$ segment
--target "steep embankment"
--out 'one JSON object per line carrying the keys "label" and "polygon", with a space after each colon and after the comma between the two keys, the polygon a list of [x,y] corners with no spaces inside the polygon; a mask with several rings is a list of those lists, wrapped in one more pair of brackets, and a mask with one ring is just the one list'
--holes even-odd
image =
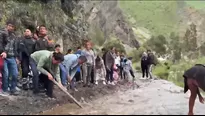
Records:
{"label": "steep embankment", "polygon": [[[132,29],[129,25],[125,20],[120,8],[118,6],[118,1],[94,1],[64,0],[8,0],[10,1],[5,0],[1,0],[0,3],[2,7],[0,7],[0,26],[3,27],[7,19],[15,19],[17,23],[17,35],[21,35],[24,29],[29,27],[32,28],[42,24],[46,25],[49,31],[48,31],[50,36],[55,39],[56,42],[62,44],[65,49],[78,46],[82,43],[82,39],[86,39],[88,35],[95,43],[102,45],[106,40],[110,41],[109,40],[111,36],[116,38],[120,40],[124,43],[129,45],[132,47],[139,47],[138,43]],[[94,33],[98,33],[97,35]]]}

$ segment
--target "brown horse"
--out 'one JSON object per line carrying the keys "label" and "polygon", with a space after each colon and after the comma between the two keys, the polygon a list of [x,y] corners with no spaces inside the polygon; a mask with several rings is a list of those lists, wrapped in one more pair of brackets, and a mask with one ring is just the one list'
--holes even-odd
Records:
{"label": "brown horse", "polygon": [[198,94],[199,100],[203,105],[204,103],[204,99],[201,95],[199,89],[200,87],[204,92],[205,90],[205,66],[200,64],[196,64],[196,65],[186,71],[185,72],[183,76],[184,78],[184,93],[186,93],[189,89],[191,93],[189,100],[189,110],[188,115],[194,115],[193,110],[195,102],[195,100]]}

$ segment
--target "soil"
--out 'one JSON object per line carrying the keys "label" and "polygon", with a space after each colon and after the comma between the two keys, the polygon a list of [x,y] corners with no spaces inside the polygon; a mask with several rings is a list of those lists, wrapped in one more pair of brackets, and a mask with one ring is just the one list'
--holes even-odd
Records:
{"label": "soil", "polygon": [[[11,115],[20,115],[35,114],[39,114],[43,112],[65,104],[71,104],[75,106],[72,106],[77,108],[77,107],[67,95],[63,92],[56,86],[54,88],[54,94],[56,97],[56,99],[50,99],[44,95],[46,93],[42,93],[38,95],[34,95],[31,90],[26,91],[22,90],[20,91],[20,95],[16,96],[10,96],[4,97],[0,96],[0,108],[1,106],[0,114]],[[78,84],[77,86],[78,91],[76,92],[77,91],[68,90],[69,93],[75,97],[73,98],[75,98],[82,103],[85,103],[106,95],[112,94],[117,91],[126,90],[126,87],[124,82],[119,82],[118,84],[114,86],[110,85],[104,85],[100,83],[99,84],[98,86],[93,85],[92,87],[83,87],[82,84]]]}
{"label": "soil", "polygon": [[[112,94],[106,95],[93,100],[88,103],[83,104],[84,108],[80,109],[81,108],[74,107],[69,104],[66,104],[44,112],[41,114],[48,115],[69,115],[67,114],[74,115],[187,115],[188,113],[188,105],[189,101],[190,91],[188,91],[185,95],[183,92],[183,88],[177,86],[171,82],[169,82],[165,80],[155,80],[145,79],[141,79],[137,81],[140,86],[139,88],[135,89],[130,89],[126,87],[126,89],[121,89],[121,91],[116,92]],[[205,105],[200,103],[199,104],[199,99],[197,98],[195,103],[194,112],[195,115],[204,115],[205,113],[204,108],[205,110]]]}

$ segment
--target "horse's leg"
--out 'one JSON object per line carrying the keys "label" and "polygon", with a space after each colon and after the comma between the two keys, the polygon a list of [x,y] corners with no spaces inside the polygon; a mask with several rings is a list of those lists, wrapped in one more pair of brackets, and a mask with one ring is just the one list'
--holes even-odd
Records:
{"label": "horse's leg", "polygon": [[191,92],[191,94],[189,100],[189,111],[188,115],[194,115],[193,110],[195,102],[195,101],[197,94],[197,88],[198,88],[196,85],[195,86],[193,81],[195,80],[189,79],[188,80],[188,86]]}

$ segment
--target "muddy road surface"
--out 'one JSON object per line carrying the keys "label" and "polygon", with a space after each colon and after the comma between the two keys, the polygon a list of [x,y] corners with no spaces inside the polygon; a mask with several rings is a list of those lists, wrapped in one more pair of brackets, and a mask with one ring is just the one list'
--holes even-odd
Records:
{"label": "muddy road surface", "polygon": [[[75,109],[76,107],[78,110],[78,106],[75,105],[69,97],[56,86],[54,88],[54,94],[56,97],[56,99],[49,99],[45,94],[45,92],[43,92],[38,95],[34,95],[32,91],[31,90],[27,91],[21,91],[19,96],[0,96],[0,114],[11,115],[17,115],[36,114],[40,114],[44,111],[66,104],[71,105],[71,108]],[[120,82],[119,84],[115,86],[109,85],[104,86],[101,82],[98,86],[93,85],[90,87],[85,87],[84,88],[82,84],[77,84],[78,90],[77,92],[70,90],[68,90],[69,93],[75,97],[78,101],[83,102],[88,102],[88,103],[94,100],[110,94],[112,94],[126,88],[124,82]]]}
{"label": "muddy road surface", "polygon": [[[183,93],[183,89],[177,86],[170,82],[163,80],[141,80],[136,80],[140,87],[134,89],[123,82],[121,82],[115,86],[109,85],[103,86],[105,85],[100,84],[97,86],[89,87],[83,87],[79,83],[78,88],[79,92],[69,91],[77,100],[81,102],[84,107],[85,108],[81,109],[76,105],[57,87],[55,87],[54,92],[56,97],[56,100],[49,99],[42,94],[36,96],[32,94],[32,91],[21,91],[21,94],[18,96],[14,96],[4,97],[0,96],[0,114],[14,115],[15,114],[42,114],[61,115],[65,114],[80,115],[85,114],[89,115],[96,114],[110,114],[135,115],[144,114],[151,115],[157,114],[161,115],[176,114],[180,115],[184,114],[186,115],[188,111],[188,101],[189,93],[185,94]],[[195,114],[205,114],[205,105],[199,103],[198,98],[197,98],[195,106]]]}
{"label": "muddy road surface", "polygon": [[[126,115],[177,115],[187,115],[188,111],[188,100],[190,93],[184,94],[183,92],[183,88],[177,86],[170,82],[163,80],[140,80],[140,88],[136,89],[129,89],[125,90],[121,89],[121,91],[114,93],[110,95],[100,97],[97,99],[93,101],[88,103],[84,103],[84,108],[80,109],[75,106],[75,108],[68,104],[54,108],[53,110],[47,111],[41,114],[64,114],[81,115],[85,114],[86,115],[100,115],[98,114],[107,115],[115,115],[119,114]],[[199,103],[198,97],[195,106],[195,114],[200,115],[204,115],[205,113],[205,105]]]}

